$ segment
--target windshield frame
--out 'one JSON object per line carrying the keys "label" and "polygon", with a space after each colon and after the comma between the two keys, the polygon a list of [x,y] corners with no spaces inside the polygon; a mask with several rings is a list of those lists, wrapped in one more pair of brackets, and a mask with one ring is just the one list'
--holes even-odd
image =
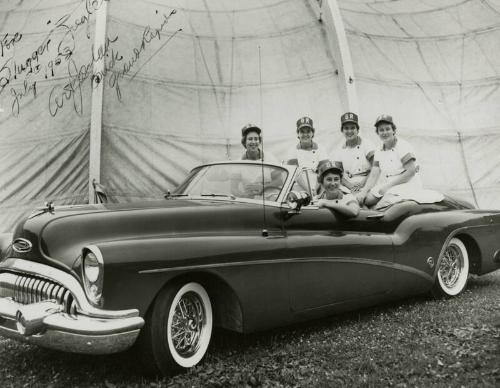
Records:
{"label": "windshield frame", "polygon": [[[193,168],[179,186],[172,191],[171,196],[175,199],[177,195],[180,199],[212,200],[242,202],[257,204],[263,204],[277,206],[281,207],[283,203],[286,203],[286,199],[291,186],[296,174],[297,166],[293,165],[283,165],[281,164],[257,161],[237,160],[235,161],[225,161],[213,162],[200,165]],[[196,179],[196,171],[206,167],[220,165],[253,165],[274,167],[285,171],[287,175],[284,183],[278,196],[275,200],[261,199],[263,198],[256,199],[241,197],[202,195],[186,195],[182,193],[187,185],[194,179]]]}

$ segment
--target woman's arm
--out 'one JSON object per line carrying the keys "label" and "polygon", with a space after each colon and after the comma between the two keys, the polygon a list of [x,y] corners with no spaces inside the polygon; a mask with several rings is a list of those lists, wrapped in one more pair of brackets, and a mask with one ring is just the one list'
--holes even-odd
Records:
{"label": "woman's arm", "polygon": [[379,190],[380,194],[384,194],[393,186],[405,183],[411,180],[415,175],[417,168],[415,163],[415,159],[408,160],[403,166],[406,170],[404,172],[396,176],[389,182],[383,185]]}
{"label": "woman's arm", "polygon": [[346,204],[345,204],[340,200],[336,200],[320,199],[318,202],[318,208],[328,208],[337,211],[342,214],[349,217],[356,217],[359,213],[360,209],[358,204],[356,200],[354,199]]}
{"label": "woman's arm", "polygon": [[366,183],[356,196],[360,204],[364,204],[363,203],[369,192],[375,185],[379,177],[381,172],[380,167],[376,164],[374,164],[366,181]]}

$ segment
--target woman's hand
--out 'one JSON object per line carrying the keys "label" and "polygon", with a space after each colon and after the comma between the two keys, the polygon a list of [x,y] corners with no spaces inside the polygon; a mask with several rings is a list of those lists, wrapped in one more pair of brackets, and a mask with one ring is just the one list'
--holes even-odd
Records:
{"label": "woman's hand", "polygon": [[361,190],[362,186],[361,184],[353,184],[350,189],[352,193],[359,192]]}
{"label": "woman's hand", "polygon": [[366,197],[367,197],[368,193],[369,192],[364,189],[361,189],[356,195],[356,199],[357,199],[359,204],[362,205],[363,205],[364,202]]}

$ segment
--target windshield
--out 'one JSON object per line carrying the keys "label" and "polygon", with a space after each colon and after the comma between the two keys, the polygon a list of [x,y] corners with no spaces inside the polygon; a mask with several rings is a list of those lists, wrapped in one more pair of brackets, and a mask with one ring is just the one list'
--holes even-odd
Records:
{"label": "windshield", "polygon": [[236,164],[226,164],[202,166],[193,170],[186,179],[171,195],[172,197],[179,196],[201,196],[214,197],[219,196],[233,198],[267,199],[265,200],[276,201],[282,190],[288,174],[287,170],[280,167],[256,164]]}

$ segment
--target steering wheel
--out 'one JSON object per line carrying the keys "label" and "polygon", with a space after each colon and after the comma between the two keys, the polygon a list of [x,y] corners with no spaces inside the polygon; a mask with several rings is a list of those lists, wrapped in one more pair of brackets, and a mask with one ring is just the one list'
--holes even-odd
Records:
{"label": "steering wheel", "polygon": [[277,199],[282,188],[280,186],[276,186],[270,185],[269,186],[265,186],[263,193],[264,199],[271,201],[275,201]]}

